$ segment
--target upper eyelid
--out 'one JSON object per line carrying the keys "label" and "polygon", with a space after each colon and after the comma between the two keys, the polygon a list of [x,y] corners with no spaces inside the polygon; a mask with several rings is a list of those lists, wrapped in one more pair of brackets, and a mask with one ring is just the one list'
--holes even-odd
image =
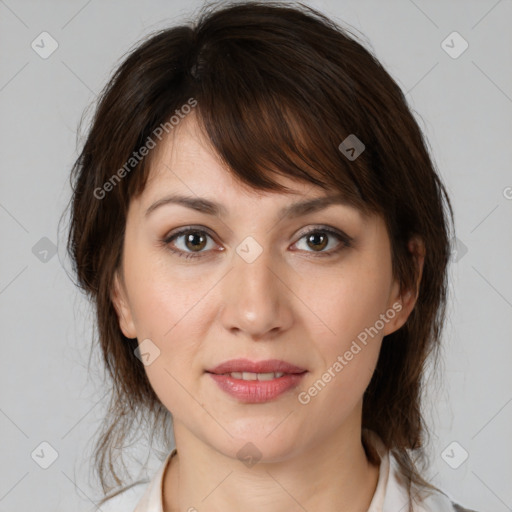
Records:
{"label": "upper eyelid", "polygon": [[[205,226],[195,225],[191,225],[187,226],[183,226],[170,231],[163,238],[169,238],[176,235],[185,233],[191,231],[195,231],[204,232],[215,238],[216,236],[213,231],[209,228]],[[341,229],[327,224],[312,224],[298,231],[301,236],[311,231],[316,230],[332,230],[339,233],[341,236],[345,232]],[[348,235],[345,236],[349,237]]]}

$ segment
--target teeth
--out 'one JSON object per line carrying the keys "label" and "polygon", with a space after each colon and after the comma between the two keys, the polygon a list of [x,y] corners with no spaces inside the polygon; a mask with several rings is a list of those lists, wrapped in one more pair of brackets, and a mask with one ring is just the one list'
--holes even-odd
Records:
{"label": "teeth", "polygon": [[231,376],[232,378],[250,381],[256,380],[261,381],[267,381],[272,380],[275,378],[279,378],[285,374],[282,372],[258,373],[246,372],[233,372],[226,374]]}

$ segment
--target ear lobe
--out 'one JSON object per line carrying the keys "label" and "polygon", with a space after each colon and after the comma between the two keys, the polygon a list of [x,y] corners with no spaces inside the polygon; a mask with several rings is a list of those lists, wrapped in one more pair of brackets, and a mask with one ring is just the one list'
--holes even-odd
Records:
{"label": "ear lobe", "polygon": [[116,270],[113,281],[113,287],[111,293],[111,299],[117,314],[120,328],[124,335],[128,338],[136,338],[136,332],[130,308],[126,296],[125,290],[120,281],[118,272]]}
{"label": "ear lobe", "polygon": [[412,294],[408,292],[403,298],[398,291],[394,298],[389,304],[385,315],[388,319],[382,331],[384,336],[388,335],[396,331],[404,325],[412,309],[410,306]]}
{"label": "ear lobe", "polygon": [[394,293],[391,295],[393,302],[388,305],[398,313],[387,323],[384,329],[384,335],[388,335],[397,330],[404,325],[415,306],[419,293],[421,280],[422,276],[425,256],[425,247],[423,241],[417,235],[409,239],[408,248],[415,263],[417,276],[414,285],[414,289],[400,290],[399,284],[395,280],[394,287]]}

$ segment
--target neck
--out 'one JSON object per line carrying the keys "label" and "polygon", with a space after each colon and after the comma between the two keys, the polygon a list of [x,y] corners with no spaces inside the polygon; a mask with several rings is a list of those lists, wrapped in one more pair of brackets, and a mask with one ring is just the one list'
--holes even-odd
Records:
{"label": "neck", "polygon": [[260,462],[250,467],[218,451],[195,437],[179,422],[175,420],[174,429],[177,451],[164,477],[164,512],[203,510],[229,512],[235,511],[298,512],[321,510],[327,512],[349,512],[368,509],[376,488],[380,469],[368,462],[362,442],[360,428],[343,428],[317,444],[300,450],[277,462]]}

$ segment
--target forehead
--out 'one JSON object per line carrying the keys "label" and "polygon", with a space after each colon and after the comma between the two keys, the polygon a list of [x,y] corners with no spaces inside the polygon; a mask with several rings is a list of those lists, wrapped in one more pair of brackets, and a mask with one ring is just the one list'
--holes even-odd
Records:
{"label": "forehead", "polygon": [[198,126],[193,114],[190,114],[165,138],[160,143],[152,160],[146,185],[142,195],[143,203],[148,204],[163,196],[168,191],[179,191],[188,195],[215,197],[222,193],[223,200],[239,200],[241,195],[247,200],[259,198],[280,196],[284,198],[301,196],[314,197],[321,197],[327,195],[328,191],[308,181],[297,180],[283,175],[275,175],[271,178],[286,187],[290,191],[269,191],[257,190],[239,180],[228,170]]}

